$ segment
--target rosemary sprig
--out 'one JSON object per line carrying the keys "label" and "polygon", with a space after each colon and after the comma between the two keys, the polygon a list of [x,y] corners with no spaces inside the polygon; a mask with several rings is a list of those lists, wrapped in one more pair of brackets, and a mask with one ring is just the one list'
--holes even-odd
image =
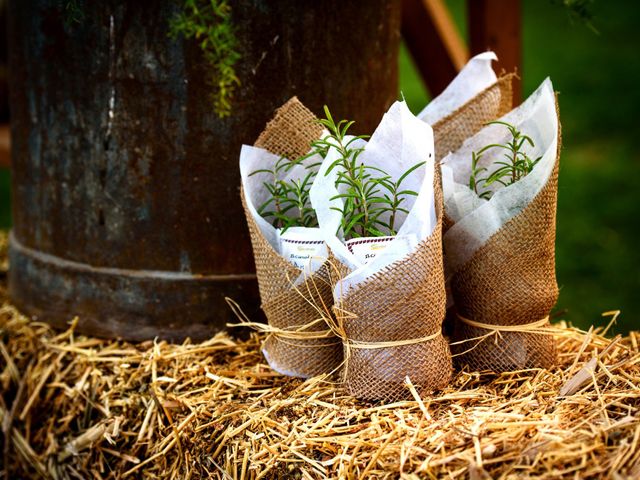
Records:
{"label": "rosemary sprig", "polygon": [[316,227],[318,222],[314,209],[310,205],[309,191],[319,169],[320,163],[306,165],[307,173],[302,179],[285,181],[283,177],[296,165],[301,165],[306,160],[315,155],[325,158],[332,147],[338,151],[338,158],[328,167],[326,175],[337,168],[336,187],[344,186],[344,192],[334,196],[330,200],[343,199],[344,203],[342,209],[331,207],[341,213],[341,230],[345,238],[393,236],[397,234],[396,225],[399,213],[409,214],[409,210],[405,208],[407,196],[418,196],[417,192],[402,188],[403,183],[411,174],[426,163],[421,162],[411,167],[395,181],[382,169],[359,162],[358,158],[365,148],[356,146],[359,140],[367,140],[368,136],[347,136],[348,131],[355,122],[346,120],[335,122],[328,108],[324,106],[325,118],[317,121],[328,130],[329,134],[312,143],[309,153],[292,161],[284,157],[279,158],[272,169],[259,169],[250,174],[266,173],[270,175],[270,181],[262,183],[269,194],[269,199],[256,209],[262,217],[271,220],[274,227],[281,228],[283,232],[293,226]]}
{"label": "rosemary sprig", "polygon": [[342,208],[331,207],[342,215],[341,229],[345,239],[364,237],[375,237],[396,235],[397,231],[395,226],[398,212],[409,213],[402,205],[407,196],[418,196],[417,192],[401,189],[402,183],[408,176],[426,162],[421,162],[411,167],[396,181],[392,181],[391,177],[382,169],[359,162],[358,158],[364,149],[353,145],[359,140],[369,138],[365,136],[353,136],[347,140],[347,132],[354,122],[343,120],[336,123],[330,113],[329,109],[325,106],[325,118],[319,121],[329,131],[329,135],[315,142],[313,146],[316,150],[325,156],[331,147],[337,149],[338,157],[328,168],[326,174],[338,168],[336,187],[343,186],[343,193],[333,196],[331,200],[340,199],[344,201]]}
{"label": "rosemary sprig", "polygon": [[[468,186],[483,199],[491,199],[492,192],[486,189],[496,182],[504,186],[513,184],[530,173],[541,158],[531,159],[523,149],[528,144],[531,148],[535,147],[533,140],[528,136],[524,134],[514,126],[504,121],[494,121],[487,124],[504,125],[510,133],[511,140],[504,144],[491,144],[487,145],[476,152],[472,152],[471,172]],[[505,151],[504,156],[507,160],[495,162],[499,167],[485,178],[479,176],[486,173],[488,169],[477,166],[484,153],[492,149],[500,149]]]}
{"label": "rosemary sprig", "polygon": [[258,207],[257,211],[263,218],[271,220],[274,227],[281,228],[283,233],[292,226],[317,227],[318,223],[315,211],[310,205],[309,192],[312,184],[317,174],[319,164],[315,164],[306,166],[308,171],[304,177],[299,179],[286,181],[282,177],[295,166],[300,164],[311,154],[292,160],[282,157],[277,161],[272,169],[260,169],[252,172],[250,176],[260,173],[266,173],[271,176],[271,180],[262,184],[269,193],[269,199]]}

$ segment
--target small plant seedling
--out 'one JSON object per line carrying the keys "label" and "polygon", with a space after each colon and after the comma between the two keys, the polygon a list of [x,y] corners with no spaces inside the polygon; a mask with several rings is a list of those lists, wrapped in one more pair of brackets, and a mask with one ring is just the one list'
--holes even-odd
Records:
{"label": "small plant seedling", "polygon": [[382,169],[358,162],[358,158],[364,149],[356,146],[358,140],[365,140],[368,136],[355,136],[347,138],[348,130],[355,122],[346,120],[335,122],[328,108],[324,108],[326,118],[317,120],[330,132],[326,136],[312,143],[310,153],[293,160],[281,157],[271,169],[260,169],[249,174],[266,173],[270,175],[271,181],[262,183],[269,194],[269,199],[256,209],[262,217],[272,221],[273,226],[284,231],[293,226],[314,227],[319,226],[315,211],[310,205],[309,191],[318,172],[320,163],[305,165],[308,172],[302,179],[286,181],[282,178],[295,166],[299,165],[312,156],[317,154],[324,159],[332,147],[338,150],[338,158],[328,167],[327,174],[339,167],[335,187],[342,185],[346,187],[344,192],[330,199],[344,199],[343,209],[333,208],[342,214],[341,228],[345,240],[362,237],[377,237],[392,236],[397,234],[396,226],[398,213],[410,213],[405,206],[407,196],[418,196],[417,192],[401,187],[406,178],[426,162],[421,162],[411,167],[395,181]]}
{"label": "small plant seedling", "polygon": [[426,162],[421,162],[413,166],[405,172],[395,181],[382,169],[358,162],[359,155],[363,152],[363,148],[353,145],[359,140],[368,138],[364,136],[354,136],[347,140],[347,132],[354,122],[345,120],[335,122],[328,108],[325,105],[324,110],[326,118],[319,121],[329,131],[329,135],[313,143],[313,147],[325,157],[330,148],[334,147],[338,153],[338,158],[328,167],[327,174],[339,167],[335,186],[344,185],[344,192],[332,197],[331,200],[342,198],[344,202],[342,209],[331,207],[342,214],[341,228],[345,240],[362,237],[379,237],[396,235],[396,221],[398,212],[409,213],[403,204],[408,196],[418,196],[417,192],[401,188],[404,180]]}
{"label": "small plant seedling", "polygon": [[272,169],[260,169],[253,172],[249,176],[259,173],[267,173],[271,175],[271,181],[262,183],[269,193],[269,199],[257,208],[257,212],[264,218],[272,221],[272,225],[276,228],[281,228],[283,233],[289,228],[294,226],[311,227],[318,227],[318,222],[315,212],[310,205],[309,192],[318,170],[319,164],[307,165],[308,173],[301,179],[286,181],[282,177],[296,165],[301,164],[310,154],[291,161],[283,156],[277,161]]}
{"label": "small plant seedling", "polygon": [[[505,186],[513,184],[530,173],[541,158],[532,159],[523,151],[527,143],[532,149],[535,145],[532,139],[507,122],[499,121],[494,121],[487,124],[502,125],[507,128],[511,136],[511,140],[504,144],[491,144],[487,145],[476,152],[472,152],[471,172],[468,187],[482,198],[487,200],[491,198],[493,192],[485,189],[495,183]],[[487,173],[487,168],[477,166],[483,154],[492,149],[500,149],[505,151],[504,156],[507,161],[497,161],[498,168],[487,176],[483,178],[480,176]]]}

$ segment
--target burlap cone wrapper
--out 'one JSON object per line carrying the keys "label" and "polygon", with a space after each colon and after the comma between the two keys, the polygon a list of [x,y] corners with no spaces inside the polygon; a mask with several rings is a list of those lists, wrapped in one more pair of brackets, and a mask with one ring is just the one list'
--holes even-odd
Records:
{"label": "burlap cone wrapper", "polygon": [[[452,113],[433,125],[436,161],[440,162],[448,153],[458,150],[465,140],[474,135],[489,122],[501,117],[511,110],[513,101],[513,89],[512,85],[515,74],[508,74],[499,78],[497,82],[487,88]],[[445,233],[452,224],[445,211],[443,219],[443,228]]]}
{"label": "burlap cone wrapper", "polygon": [[269,121],[265,129],[259,136],[254,145],[270,152],[290,159],[294,159],[308,153],[311,147],[311,143],[320,138],[323,128],[317,121],[316,116],[300,102],[297,97],[293,97],[276,110],[274,117]]}
{"label": "burlap cone wrapper", "polygon": [[[312,335],[320,333],[321,338],[291,338],[285,334],[270,333],[264,342],[263,351],[271,366],[281,373],[306,378],[334,371],[343,361],[341,341],[329,332],[329,328],[324,321],[318,321],[321,317],[310,302],[320,305],[325,304],[329,310],[334,301],[328,279],[326,266],[321,267],[317,272],[294,287],[293,284],[302,272],[279,254],[265,238],[248,210],[243,192],[242,199],[253,249],[262,308],[271,327],[285,331],[304,330]],[[319,138],[322,128],[315,122],[315,116],[294,97],[281,107],[254,144],[278,155],[293,158],[306,154],[310,148],[310,143]]]}
{"label": "burlap cone wrapper", "polygon": [[[345,336],[345,362],[344,381],[348,393],[361,399],[391,401],[412,398],[405,381],[408,376],[418,392],[428,392],[444,387],[449,383],[452,372],[451,354],[448,343],[441,334],[446,302],[443,268],[442,245],[442,198],[439,175],[435,175],[435,188],[437,223],[431,235],[419,244],[414,252],[379,272],[344,295],[336,305],[336,316]],[[378,348],[388,342],[410,342],[406,345]],[[412,340],[433,336],[436,338],[418,342]]]}
{"label": "burlap cone wrapper", "polygon": [[[558,120],[558,139],[553,170],[543,187],[522,211],[507,222],[451,276],[451,285],[455,306],[451,313],[455,325],[452,346],[455,364],[460,367],[467,365],[472,370],[512,371],[529,368],[549,368],[556,363],[555,338],[544,329],[549,325],[548,316],[558,297],[558,290],[555,273],[555,241],[558,170],[561,140]],[[493,330],[468,324],[472,322],[501,326],[514,326],[522,331]],[[539,326],[528,331],[528,326],[537,322]]]}
{"label": "burlap cone wrapper", "polygon": [[512,84],[515,74],[509,74],[501,77],[492,85],[481,92],[452,113],[440,120],[432,126],[434,133],[436,162],[438,162],[450,152],[457,150],[466,139],[474,135],[488,123],[502,116],[512,109],[513,93]]}
{"label": "burlap cone wrapper", "polygon": [[[544,189],[525,210],[509,222],[486,243],[467,264],[452,277],[451,285],[457,313],[468,319],[488,324],[505,325],[526,325],[546,318],[557,300],[558,294],[555,272],[555,231],[558,164]],[[466,365],[475,370],[509,371],[527,368],[550,368],[556,361],[555,341],[552,335],[540,333],[502,331],[483,340],[461,343],[452,347],[454,354],[468,352],[456,357],[456,363],[461,366]],[[489,333],[487,329],[469,325],[456,317],[454,331],[453,342],[483,337]]]}

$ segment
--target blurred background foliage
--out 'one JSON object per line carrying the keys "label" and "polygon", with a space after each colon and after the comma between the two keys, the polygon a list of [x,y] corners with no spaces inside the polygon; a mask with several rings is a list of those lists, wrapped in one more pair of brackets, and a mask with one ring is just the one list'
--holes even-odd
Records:
{"label": "blurred background foliage", "polygon": [[[598,0],[592,3],[593,25],[598,33],[570,15],[559,0],[523,0],[523,90],[525,96],[532,92],[546,76],[550,76],[559,95],[563,137],[558,212],[557,248],[557,275],[561,291],[557,309],[560,317],[584,328],[604,322],[600,313],[615,309],[623,310],[616,330],[640,329],[640,251],[637,244],[640,231],[640,111],[640,62],[638,58],[640,31],[638,24],[640,4],[634,0]],[[400,79],[401,89],[410,107],[416,113],[427,103],[429,96],[404,47],[400,59]],[[0,229],[10,226],[9,171],[0,169]],[[466,31],[465,0],[447,0],[462,33]]]}
{"label": "blurred background foliage", "polygon": [[9,170],[0,167],[0,229],[5,229],[9,227],[11,223],[10,202],[10,175]]}
{"label": "blurred background foliage", "polygon": [[[639,27],[640,2],[630,0],[597,0],[591,3],[595,31],[570,14],[561,2],[548,0],[523,0],[523,94],[525,98],[549,75],[558,92],[563,132],[558,207],[556,260],[560,295],[557,307],[559,317],[583,328],[608,321],[600,316],[602,312],[617,309],[623,310],[615,331],[640,330],[640,251],[638,243],[640,230],[640,91]],[[429,97],[404,47],[400,61],[400,87],[411,109],[416,113],[425,105]],[[467,23],[464,0],[447,0],[461,32],[465,32]]]}

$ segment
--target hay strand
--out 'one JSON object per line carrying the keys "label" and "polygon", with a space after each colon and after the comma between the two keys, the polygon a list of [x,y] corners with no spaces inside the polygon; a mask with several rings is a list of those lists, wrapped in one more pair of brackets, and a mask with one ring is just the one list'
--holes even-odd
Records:
{"label": "hay strand", "polygon": [[253,334],[248,340],[238,340],[222,333],[203,343],[174,345],[159,341],[134,344],[85,337],[74,332],[74,323],[62,334],[23,316],[7,301],[5,284],[0,283],[0,421],[2,425],[4,478],[140,478],[309,479],[332,478],[601,478],[637,478],[640,472],[640,351],[636,332],[610,340],[597,327],[585,332],[560,323],[552,327],[559,349],[559,365],[552,370],[535,369],[501,373],[458,372],[448,388],[421,398],[409,379],[406,386],[412,400],[386,404],[357,402],[326,376],[303,380],[287,378],[269,369],[259,351],[264,334]]}

